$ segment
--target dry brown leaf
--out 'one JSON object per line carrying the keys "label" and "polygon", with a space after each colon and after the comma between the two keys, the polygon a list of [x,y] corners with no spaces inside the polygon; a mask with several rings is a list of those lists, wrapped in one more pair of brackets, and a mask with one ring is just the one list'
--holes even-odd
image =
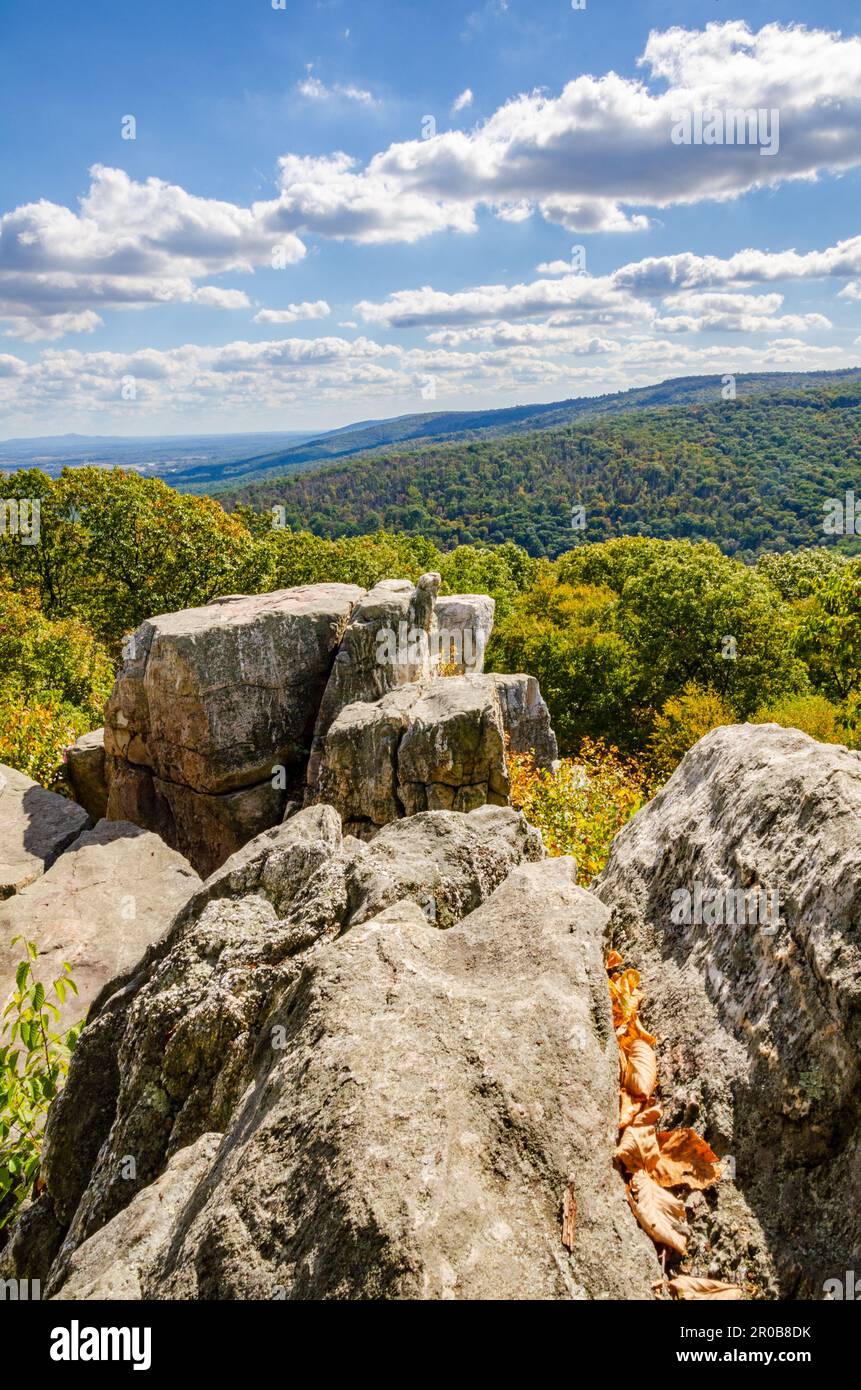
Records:
{"label": "dry brown leaf", "polygon": [[625,1089],[633,1095],[648,1099],[652,1094],[657,1083],[657,1066],[655,1051],[648,1043],[638,1039],[631,1046],[628,1052],[628,1065],[625,1078]]}
{"label": "dry brown leaf", "polygon": [[615,1154],[630,1172],[641,1170],[650,1170],[658,1162],[660,1155],[655,1128],[633,1123],[624,1130]]}
{"label": "dry brown leaf", "polygon": [[632,1123],[640,1110],[642,1105],[641,1100],[630,1095],[626,1090],[622,1089],[620,1093],[620,1104],[619,1127],[622,1131]]}
{"label": "dry brown leaf", "polygon": [[611,950],[608,955],[606,963],[607,970],[612,970],[617,968],[623,964],[624,959],[616,950]]}
{"label": "dry brown leaf", "polygon": [[562,1243],[570,1251],[573,1247],[575,1235],[577,1214],[577,1203],[573,1183],[570,1179],[563,1194],[562,1211]]}
{"label": "dry brown leaf", "polygon": [[744,1294],[737,1285],[722,1283],[716,1280],[680,1275],[668,1281],[669,1288],[678,1299],[691,1301],[696,1300],[744,1300]]}
{"label": "dry brown leaf", "polygon": [[639,1040],[645,1042],[651,1046],[655,1045],[657,1041],[656,1036],[651,1034],[645,1029],[640,1021],[639,1016],[635,1014],[626,1024],[621,1025],[617,1032],[617,1040],[623,1051],[628,1052],[634,1043]]}
{"label": "dry brown leaf", "polygon": [[682,1255],[687,1254],[687,1239],[689,1232],[683,1203],[657,1184],[644,1170],[633,1174],[628,1191],[628,1198],[636,1219],[649,1236],[658,1244],[664,1245]]}
{"label": "dry brown leaf", "polygon": [[657,1139],[660,1150],[660,1157],[652,1172],[654,1179],[663,1187],[668,1188],[683,1185],[700,1190],[707,1188],[717,1181],[720,1175],[719,1160],[704,1139],[690,1128],[659,1132]]}
{"label": "dry brown leaf", "polygon": [[630,969],[609,978],[614,1027],[617,1030],[627,1028],[631,1019],[636,1016],[641,999],[640,976],[636,970]]}
{"label": "dry brown leaf", "polygon": [[660,1105],[655,1104],[641,1110],[634,1119],[632,1123],[638,1126],[643,1125],[656,1127],[662,1113],[662,1109]]}

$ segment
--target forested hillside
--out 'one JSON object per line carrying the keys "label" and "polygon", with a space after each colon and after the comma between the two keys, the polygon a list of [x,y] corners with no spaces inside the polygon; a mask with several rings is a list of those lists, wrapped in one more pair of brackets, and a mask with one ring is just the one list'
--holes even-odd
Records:
{"label": "forested hillside", "polygon": [[[786,387],[777,392],[595,418],[562,428],[377,454],[238,489],[219,498],[227,508],[241,502],[261,510],[280,505],[287,525],[330,537],[369,533],[381,528],[419,534],[445,548],[458,544],[514,541],[534,556],[555,557],[576,544],[632,534],[714,541],[725,553],[749,559],[763,551],[821,544],[826,499],[840,498],[858,482],[861,459],[861,382],[854,374],[829,385]],[[572,507],[583,507],[585,528],[572,530]],[[859,547],[850,535],[838,543],[849,551]]]}
{"label": "forested hillside", "polygon": [[[850,562],[832,545],[781,554],[764,552],[755,567],[723,555],[712,543],[630,538],[577,546],[553,562],[532,558],[518,545],[437,547],[426,536],[384,533],[332,540],[271,525],[271,518],[244,511],[230,517],[213,500],[181,495],[163,484],[128,472],[69,468],[55,481],[33,469],[2,477],[5,495],[40,500],[40,544],[22,545],[15,536],[0,537],[0,759],[52,784],[59,772],[63,745],[98,723],[125,636],[149,615],[200,605],[226,593],[255,593],[317,582],[352,582],[367,588],[382,578],[440,571],[444,593],[490,593],[496,601],[496,624],[487,659],[493,668],[537,675],[564,753],[576,753],[584,741],[613,745],[628,757],[647,757],[655,775],[663,775],[707,728],[739,718],[769,718],[799,726],[823,738],[855,742],[860,722],[861,559]],[[848,407],[808,412],[812,420],[848,415]]]}

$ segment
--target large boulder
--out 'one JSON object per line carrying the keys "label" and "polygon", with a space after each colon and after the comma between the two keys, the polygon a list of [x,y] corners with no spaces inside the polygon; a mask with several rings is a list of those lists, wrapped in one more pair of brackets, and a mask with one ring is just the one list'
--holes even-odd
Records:
{"label": "large boulder", "polygon": [[432,633],[434,629],[434,605],[440,581],[438,573],[428,573],[420,578],[416,587],[409,580],[389,579],[381,581],[363,597],[357,605],[343,634],[320,706],[306,778],[309,788],[316,786],[326,736],[333,722],[345,707],[357,702],[376,702],[391,690],[432,674]]}
{"label": "large boulder", "polygon": [[[28,1266],[44,1255],[43,1275],[65,1235],[64,1259],[162,1171],[167,1158],[208,1131],[224,1131],[253,1076],[260,1044],[268,1042],[268,1015],[302,972],[308,951],[404,899],[415,902],[428,923],[448,927],[482,903],[518,864],[544,856],[540,837],[517,811],[489,807],[472,815],[429,814],[391,825],[371,847],[341,836],[339,821],[332,809],[312,807],[245,848],[178,913],[170,929],[100,995],[76,1049],[67,1085],[51,1110],[43,1152],[44,1198],[23,1218],[12,1248]],[[136,1176],[118,1180],[132,1157]]]}
{"label": "large boulder", "polygon": [[17,770],[0,764],[0,901],[19,892],[45,872],[90,823],[86,810],[64,797],[48,791]]}
{"label": "large boulder", "polygon": [[[369,845],[343,839],[328,809],[314,806],[246,848],[202,889],[140,965],[102,1003],[82,1036],[67,1085],[49,1118],[43,1165],[44,1190],[13,1230],[5,1269],[47,1280],[47,1292],[62,1298],[648,1298],[658,1269],[653,1247],[634,1222],[611,1161],[616,1136],[618,1063],[602,954],[608,912],[576,884],[572,860],[545,861],[539,839],[510,808],[428,813],[394,822]],[[562,1243],[562,1203],[567,1191],[578,1209],[572,1249]]]}
{"label": "large boulder", "polygon": [[60,1012],[63,1028],[85,1017],[89,1008],[107,982],[136,963],[149,945],[156,941],[201,881],[188,863],[157,836],[129,823],[101,821],[94,829],[83,832],[46,873],[0,906],[0,997],[5,998],[14,981],[15,967],[24,954],[21,944],[11,945],[17,935],[36,942],[40,953],[33,971],[47,987],[62,974],[64,961],[69,963],[78,994],[69,993]]}
{"label": "large boulder", "polygon": [[349,832],[368,839],[383,825],[399,817],[433,809],[469,811],[483,804],[507,805],[509,787],[505,736],[512,736],[516,752],[526,750],[533,735],[540,756],[556,751],[549,716],[534,678],[523,676],[467,675],[459,677],[439,677],[398,688],[374,703],[358,703],[346,707],[332,724],[323,742],[313,799],[337,807]]}
{"label": "large boulder", "polygon": [[752,1292],[821,1299],[825,1281],[856,1267],[861,1253],[861,857],[861,755],[774,725],[742,725],[714,730],[693,748],[658,795],[618,835],[595,891],[613,911],[614,943],[643,978],[645,1022],[659,1038],[659,1068],[665,1127],[694,1123],[725,1162],[729,1179],[719,1185],[715,1209],[705,1208],[703,1246],[717,1276],[745,1267]]}
{"label": "large boulder", "polygon": [[484,654],[492,631],[495,611],[495,599],[485,594],[455,594],[439,597],[436,602],[437,644],[440,664],[450,674],[482,674],[484,667]]}
{"label": "large boulder", "polygon": [[234,596],[205,606],[146,620],[131,638],[128,655],[106,708],[105,736],[110,819],[126,818],[157,832],[207,874],[250,837],[280,820],[291,787],[301,784],[315,720],[339,641],[362,590],[353,585],[319,584],[250,597]]}
{"label": "large boulder", "polygon": [[83,735],[65,750],[65,774],[75,799],[85,810],[94,823],[107,815],[108,794],[105,765],[104,729],[100,728]]}

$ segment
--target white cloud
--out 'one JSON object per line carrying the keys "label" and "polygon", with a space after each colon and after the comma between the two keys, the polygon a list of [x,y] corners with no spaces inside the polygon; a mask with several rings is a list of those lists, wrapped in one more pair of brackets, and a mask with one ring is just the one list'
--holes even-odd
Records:
{"label": "white cloud", "polygon": [[312,320],[327,317],[331,312],[330,306],[324,299],[312,302],[292,303],[284,310],[261,309],[254,317],[253,322],[273,324],[287,324],[300,320]]}
{"label": "white cloud", "polygon": [[357,162],[343,151],[325,156],[284,156],[279,161],[282,192],[278,199],[256,206],[267,224],[290,235],[303,230],[331,238],[370,243],[398,241],[413,242],[436,231],[451,230],[466,232],[476,231],[474,208],[460,199],[432,199],[404,188],[398,179],[379,170],[356,171]]}
{"label": "white cloud", "polygon": [[[861,271],[861,236],[824,250],[800,254],[794,251],[770,253],[747,249],[725,259],[686,253],[629,263],[604,277],[572,272],[567,262],[552,262],[539,268],[554,276],[516,285],[485,285],[449,293],[425,286],[420,289],[395,291],[383,302],[360,301],[355,307],[367,323],[396,328],[456,326],[565,313],[578,322],[652,322],[662,331],[779,331],[794,332],[831,327],[829,319],[819,313],[774,317],[784,301],[781,294],[757,295],[736,292],[757,284],[852,275]],[[652,304],[660,299],[668,313],[661,319]],[[846,297],[856,297],[849,286]]]}
{"label": "white cloud", "polygon": [[[612,73],[574,78],[556,97],[539,91],[514,97],[471,133],[455,130],[395,144],[373,156],[363,170],[342,154],[306,159],[288,155],[281,163],[285,226],[363,240],[412,240],[442,229],[471,230],[475,210],[536,207],[546,219],[574,231],[635,231],[649,224],[643,209],[733,198],[748,191],[861,164],[861,39],[795,25],[768,24],[755,33],[744,22],[711,23],[702,32],[675,28],[651,34],[640,62],[649,78],[641,82]],[[748,145],[676,145],[669,137],[680,110],[777,109],[782,131],[778,153],[766,159]],[[403,215],[401,201],[410,201],[409,217]]]}
{"label": "white cloud", "polygon": [[265,213],[217,200],[198,197],[156,178],[137,183],[121,170],[93,166],[90,187],[77,212],[46,200],[24,205],[0,217],[0,318],[6,321],[11,332],[34,336],[26,324],[45,325],[50,332],[90,331],[98,309],[141,307],[154,304],[192,302],[223,308],[247,308],[249,301],[243,292],[209,285],[197,286],[195,281],[227,271],[250,271],[256,265],[269,263],[273,246],[280,245],[282,264],[297,263],[306,252],[298,237],[266,223]]}
{"label": "white cloud", "polygon": [[530,283],[514,285],[486,285],[452,293],[438,291],[429,286],[413,291],[396,291],[383,303],[361,301],[355,307],[365,321],[387,327],[408,328],[420,326],[455,325],[509,318],[526,318],[561,310],[576,311],[579,316],[608,321],[614,318],[643,318],[649,314],[648,308],[640,305],[626,292],[616,288],[609,277],[592,277],[570,274],[559,279],[541,279]]}
{"label": "white cloud", "polygon": [[771,253],[748,248],[725,259],[714,256],[701,256],[688,252],[663,257],[649,258],[623,266],[614,273],[614,282],[639,294],[662,296],[676,291],[726,286],[740,286],[831,277],[843,278],[861,273],[861,235],[838,243],[825,250],[799,254],[794,250]]}
{"label": "white cloud", "polygon": [[61,313],[52,315],[32,317],[19,317],[9,316],[5,321],[4,336],[32,342],[57,339],[71,333],[88,333],[103,325],[103,320],[91,310],[85,310],[77,313]]}
{"label": "white cloud", "polygon": [[453,103],[451,109],[453,114],[457,113],[467,108],[472,105],[474,99],[472,90],[467,86],[457,97]]}
{"label": "white cloud", "polygon": [[302,96],[317,101],[327,101],[338,98],[366,105],[375,105],[376,101],[371,92],[351,84],[344,85],[336,83],[330,87],[325,85],[308,67],[307,77],[297,84],[297,90]]}
{"label": "white cloud", "polygon": [[191,297],[194,303],[231,310],[249,307],[250,302],[247,294],[243,291],[212,286],[204,286],[194,290]]}

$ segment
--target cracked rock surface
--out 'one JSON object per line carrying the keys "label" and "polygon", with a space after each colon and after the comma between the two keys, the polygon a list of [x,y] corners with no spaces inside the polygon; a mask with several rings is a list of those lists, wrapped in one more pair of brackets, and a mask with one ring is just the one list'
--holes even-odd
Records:
{"label": "cracked rock surface", "polygon": [[[369,845],[344,836],[332,807],[310,807],[244,848],[197,892],[139,964],[102,993],[74,1057],[67,1086],[50,1114],[43,1164],[44,1190],[18,1220],[6,1253],[6,1268],[44,1279],[51,1296],[194,1298],[352,1297],[648,1297],[657,1268],[653,1247],[634,1222],[612,1165],[617,1113],[617,1061],[603,959],[607,910],[576,884],[572,860],[545,860],[540,838],[516,811],[486,805],[472,813],[430,812],[392,822]],[[571,1252],[561,1244],[561,1202],[569,1183],[578,1203],[577,1236]]]}
{"label": "cracked rock surface", "polygon": [[[694,1123],[736,1176],[719,1184],[716,1206],[704,1214],[700,1274],[747,1270],[751,1294],[822,1298],[823,1282],[857,1266],[861,1249],[861,755],[774,725],[742,725],[716,729],[691,749],[661,792],[619,833],[594,891],[613,911],[613,943],[642,974],[647,1027],[659,1037],[659,1070],[666,1128]],[[685,922],[684,895],[699,885],[701,908]],[[775,918],[753,909],[776,891],[780,909]]]}

